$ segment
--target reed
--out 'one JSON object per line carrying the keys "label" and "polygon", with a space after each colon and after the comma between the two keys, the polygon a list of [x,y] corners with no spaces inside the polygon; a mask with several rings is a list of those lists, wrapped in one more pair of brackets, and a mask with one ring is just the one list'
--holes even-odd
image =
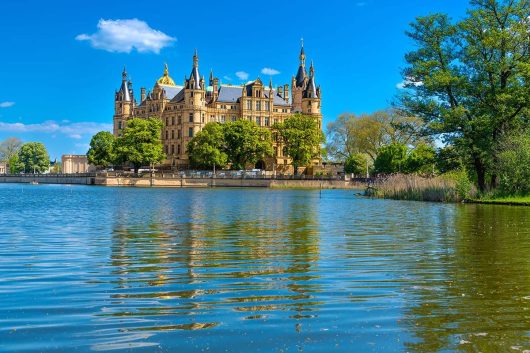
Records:
{"label": "reed", "polygon": [[460,202],[469,197],[475,192],[473,187],[467,178],[459,173],[454,173],[435,177],[427,178],[411,174],[398,174],[387,176],[376,183],[376,196],[384,198],[404,200],[426,201],[439,202]]}

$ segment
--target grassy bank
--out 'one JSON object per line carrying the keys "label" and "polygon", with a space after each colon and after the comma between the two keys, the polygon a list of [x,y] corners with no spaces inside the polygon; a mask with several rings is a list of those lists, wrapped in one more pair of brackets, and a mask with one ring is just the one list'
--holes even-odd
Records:
{"label": "grassy bank", "polygon": [[472,202],[479,203],[489,204],[512,205],[517,205],[530,206],[530,195],[525,196],[513,196],[491,197],[486,197],[472,200]]}
{"label": "grassy bank", "polygon": [[453,173],[432,178],[426,178],[410,174],[411,175],[398,174],[389,176],[377,182],[375,186],[375,195],[378,197],[402,200],[427,201],[438,202],[461,202],[469,196],[475,193],[473,186],[462,173]]}

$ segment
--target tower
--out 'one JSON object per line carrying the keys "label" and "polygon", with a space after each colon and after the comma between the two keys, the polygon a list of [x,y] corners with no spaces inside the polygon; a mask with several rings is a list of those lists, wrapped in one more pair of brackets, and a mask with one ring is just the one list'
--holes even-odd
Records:
{"label": "tower", "polygon": [[302,100],[303,92],[306,87],[308,79],[307,74],[305,67],[305,52],[302,38],[301,48],[299,57],[300,63],[297,71],[297,75],[292,77],[292,82],[291,86],[292,92],[292,100],[293,112],[302,112]]}
{"label": "tower", "polygon": [[122,74],[122,83],[119,90],[115,92],[115,110],[113,120],[114,125],[113,128],[113,132],[115,136],[120,136],[122,131],[125,127],[125,123],[127,119],[131,117],[133,113],[134,97],[132,87],[132,83],[127,81],[128,76],[125,67],[124,68]]}

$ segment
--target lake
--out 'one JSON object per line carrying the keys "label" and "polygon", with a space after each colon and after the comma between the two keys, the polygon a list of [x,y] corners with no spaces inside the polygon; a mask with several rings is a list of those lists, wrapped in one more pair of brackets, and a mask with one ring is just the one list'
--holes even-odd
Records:
{"label": "lake", "polygon": [[530,348],[530,207],[421,203],[361,198],[348,190],[194,189],[109,188],[84,186],[0,184],[0,351],[11,352],[449,352],[528,352]]}

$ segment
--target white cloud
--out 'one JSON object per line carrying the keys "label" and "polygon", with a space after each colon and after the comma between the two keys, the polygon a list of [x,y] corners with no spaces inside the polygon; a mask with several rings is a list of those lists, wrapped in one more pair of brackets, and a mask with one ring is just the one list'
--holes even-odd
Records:
{"label": "white cloud", "polygon": [[247,80],[249,78],[249,74],[247,72],[241,71],[239,71],[234,74],[241,80]]}
{"label": "white cloud", "polygon": [[232,81],[232,78],[230,76],[226,75],[222,77],[224,78],[222,79],[224,79],[228,81]]}
{"label": "white cloud", "polygon": [[407,77],[406,79],[401,82],[397,84],[396,83],[396,88],[401,89],[407,88],[406,87],[407,85],[411,85],[416,87],[423,86],[423,82],[420,81],[418,82],[413,81],[411,78]]}
{"label": "white cloud", "polygon": [[112,131],[112,124],[108,124],[92,122],[64,123],[58,123],[52,120],[41,123],[30,124],[18,123],[12,123],[0,122],[0,131],[8,132],[29,133],[48,133],[52,134],[59,133],[69,136],[71,138],[78,139],[82,138],[82,135],[92,135],[100,131]]}
{"label": "white cloud", "polygon": [[271,68],[266,67],[261,70],[261,73],[265,75],[276,75],[280,73],[278,70]]}
{"label": "white cloud", "polygon": [[11,107],[15,105],[15,103],[10,101],[6,101],[4,102],[0,102],[0,108],[6,108]]}
{"label": "white cloud", "polygon": [[109,20],[100,19],[97,26],[98,31],[90,35],[86,34],[79,34],[75,39],[79,41],[89,41],[92,46],[97,49],[102,49],[111,52],[120,52],[129,53],[134,49],[141,53],[152,52],[158,54],[162,48],[166,47],[172,44],[176,39],[158,30],[153,29],[145,22],[137,19]]}

